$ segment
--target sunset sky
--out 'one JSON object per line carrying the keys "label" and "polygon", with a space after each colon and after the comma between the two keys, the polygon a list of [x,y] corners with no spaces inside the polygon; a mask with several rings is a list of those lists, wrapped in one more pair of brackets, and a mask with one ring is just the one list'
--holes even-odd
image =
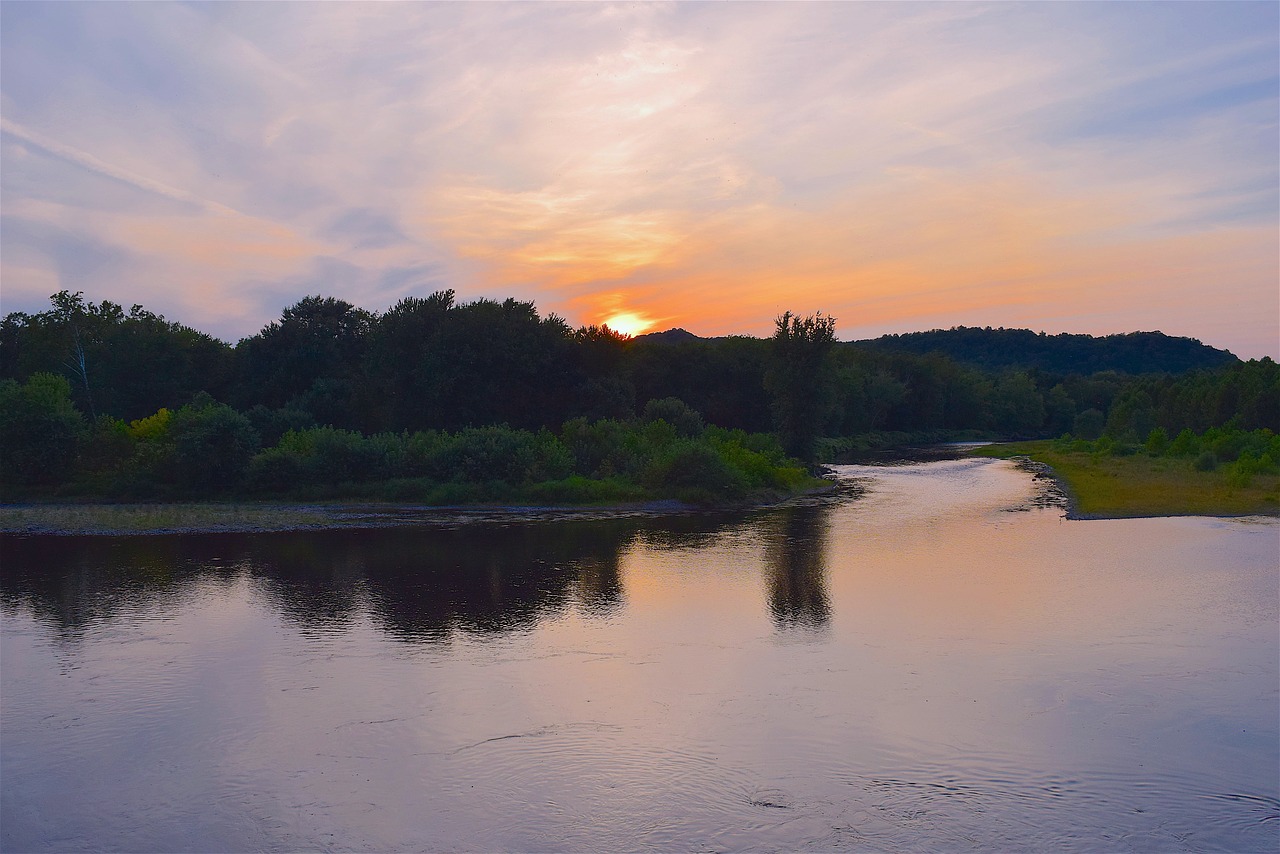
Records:
{"label": "sunset sky", "polygon": [[2,311],[42,311],[60,288],[149,309],[231,341],[253,333],[302,296],[320,292],[383,311],[401,298],[453,287],[461,299],[518,296],[577,325],[612,320],[627,332],[680,326],[698,334],[769,334],[780,311],[832,313],[841,339],[968,324],[1099,334],[1154,329],[1197,338],[1245,357],[1280,356],[1280,7],[1277,3],[696,3],[688,4],[398,3],[5,3],[0,8],[0,240]]}

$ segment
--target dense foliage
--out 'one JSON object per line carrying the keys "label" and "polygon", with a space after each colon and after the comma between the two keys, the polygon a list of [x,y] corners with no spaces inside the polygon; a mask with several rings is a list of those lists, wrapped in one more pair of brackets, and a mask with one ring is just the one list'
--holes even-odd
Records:
{"label": "dense foliage", "polygon": [[860,343],[876,349],[918,354],[939,353],[961,362],[990,370],[1033,367],[1059,373],[1090,373],[1111,370],[1134,374],[1156,372],[1180,373],[1191,370],[1224,366],[1237,360],[1229,352],[1210,347],[1193,339],[1168,336],[1158,332],[1139,332],[1101,337],[1066,333],[1051,335],[1019,329],[960,327],[887,336]]}
{"label": "dense foliage", "polygon": [[540,316],[532,303],[513,300],[458,303],[451,291],[404,299],[383,313],[369,312],[337,298],[308,297],[285,310],[279,320],[233,346],[148,312],[60,292],[47,313],[8,315],[0,328],[0,470],[8,493],[64,491],[103,495],[293,494],[382,494],[422,501],[502,500],[511,495],[580,500],[681,494],[704,500],[786,487],[798,470],[786,455],[806,461],[904,437],[1026,438],[1063,435],[1138,446],[1158,428],[1173,438],[1186,430],[1280,431],[1280,366],[1268,359],[1181,370],[1212,347],[1150,333],[1096,339],[1065,335],[1074,366],[1118,363],[1089,353],[1143,352],[1162,371],[1142,374],[1062,368],[1044,353],[1065,338],[1009,330],[951,330],[963,340],[1000,341],[1023,355],[1001,362],[1025,367],[987,370],[943,354],[835,342],[835,320],[826,316],[781,315],[773,338],[703,339],[678,331],[631,339],[601,327],[571,328],[557,315]]}

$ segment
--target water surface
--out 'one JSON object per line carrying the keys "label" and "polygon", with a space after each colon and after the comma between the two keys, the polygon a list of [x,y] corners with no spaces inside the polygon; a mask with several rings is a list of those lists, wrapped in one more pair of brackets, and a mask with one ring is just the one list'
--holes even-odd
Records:
{"label": "water surface", "polygon": [[1068,522],[1060,509],[1037,507],[1032,479],[1004,461],[963,460],[894,467],[842,466],[839,476],[860,486],[831,499],[753,514],[501,522],[373,531],[117,538],[5,538],[0,541],[0,847],[7,851],[142,850],[438,850],[1271,851],[1280,846],[1280,526],[1273,520],[1158,519]]}

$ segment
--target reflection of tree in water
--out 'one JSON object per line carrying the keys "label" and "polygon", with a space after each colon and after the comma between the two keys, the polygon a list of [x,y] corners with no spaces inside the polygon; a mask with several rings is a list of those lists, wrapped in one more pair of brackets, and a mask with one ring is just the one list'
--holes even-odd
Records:
{"label": "reflection of tree in water", "polygon": [[623,595],[620,573],[620,558],[621,548],[608,554],[602,554],[598,557],[581,559],[576,562],[575,598],[586,613],[595,616],[605,616],[615,611],[621,603]]}
{"label": "reflection of tree in water", "polygon": [[376,623],[395,636],[412,640],[445,639],[455,630],[479,633],[500,632],[531,627],[543,616],[578,602],[587,614],[604,615],[615,609],[622,597],[618,555],[637,533],[655,520],[613,519],[365,530],[347,530],[266,534],[133,537],[0,537],[0,601],[6,609],[21,609],[52,625],[67,639],[79,637],[90,623],[114,619],[125,609],[167,607],[187,596],[196,585],[251,583],[255,592],[306,633],[342,632],[367,608]]}
{"label": "reflection of tree in water", "polygon": [[776,529],[771,534],[766,552],[770,607],[776,625],[783,629],[797,628],[818,629],[825,627],[830,620],[830,603],[826,588],[826,543],[830,506],[796,506],[779,512],[775,518]]}
{"label": "reflection of tree in water", "polygon": [[621,552],[640,535],[657,546],[698,547],[742,517],[691,516],[462,524],[458,526],[278,533],[127,537],[0,537],[0,601],[6,609],[24,610],[52,625],[67,639],[77,639],[89,624],[116,619],[122,611],[175,606],[195,590],[215,585],[251,585],[252,595],[267,602],[306,634],[344,632],[365,612],[388,633],[406,640],[446,640],[456,631],[483,634],[532,628],[544,616],[577,604],[587,615],[604,616],[616,610],[624,599],[619,566]]}
{"label": "reflection of tree in water", "polygon": [[29,610],[36,619],[54,626],[64,641],[78,641],[89,626],[113,619],[121,611],[146,607],[184,597],[198,577],[209,583],[232,583],[235,572],[232,562],[219,559],[226,551],[227,538],[214,550],[207,549],[207,538],[141,537],[123,538],[91,537],[0,537],[0,602],[6,610]]}
{"label": "reflection of tree in water", "polygon": [[[492,633],[531,628],[541,617],[569,606],[577,589],[589,595],[588,608],[607,608],[622,595],[616,573],[617,555],[634,532],[634,524],[613,522],[494,525],[465,525],[450,529],[421,529],[380,532],[375,545],[361,544],[371,611],[388,632],[407,639],[446,639],[454,628],[473,633]],[[602,572],[601,567],[614,567],[612,573]]]}

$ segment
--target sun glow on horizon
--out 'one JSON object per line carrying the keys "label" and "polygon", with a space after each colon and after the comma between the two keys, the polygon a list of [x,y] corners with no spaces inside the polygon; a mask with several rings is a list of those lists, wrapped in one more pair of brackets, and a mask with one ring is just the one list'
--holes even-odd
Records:
{"label": "sun glow on horizon", "polygon": [[655,322],[636,313],[630,312],[622,312],[614,315],[603,321],[603,325],[616,332],[629,336],[634,336],[645,332],[654,326]]}

